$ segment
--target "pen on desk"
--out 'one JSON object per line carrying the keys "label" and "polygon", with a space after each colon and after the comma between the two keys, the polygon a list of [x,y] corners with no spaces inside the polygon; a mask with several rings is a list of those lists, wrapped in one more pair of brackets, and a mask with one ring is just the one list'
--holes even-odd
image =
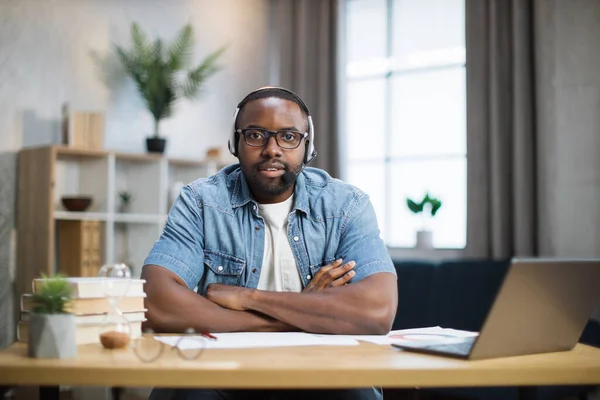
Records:
{"label": "pen on desk", "polygon": [[197,332],[192,328],[188,328],[185,330],[185,334],[196,335],[200,335],[205,337],[216,341],[217,339],[217,337],[207,332]]}
{"label": "pen on desk", "polygon": [[200,333],[200,334],[208,338],[216,341],[217,339],[218,341],[217,337],[207,332],[204,332]]}

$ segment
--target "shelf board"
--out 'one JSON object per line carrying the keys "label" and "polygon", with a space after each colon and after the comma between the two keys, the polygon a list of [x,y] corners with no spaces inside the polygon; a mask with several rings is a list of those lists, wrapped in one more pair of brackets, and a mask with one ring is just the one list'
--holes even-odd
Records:
{"label": "shelf board", "polygon": [[160,154],[138,153],[123,153],[117,152],[113,154],[117,160],[122,160],[136,162],[148,162],[159,161],[164,157]]}
{"label": "shelf board", "polygon": [[83,212],[61,211],[54,211],[54,218],[58,220],[93,220],[106,221],[108,218],[108,214],[101,212]]}
{"label": "shelf board", "polygon": [[189,167],[204,167],[210,163],[212,161],[198,160],[191,159],[173,158],[169,158],[168,160],[169,164],[174,166]]}
{"label": "shelf board", "polygon": [[53,146],[55,151],[58,156],[84,157],[93,157],[100,158],[108,156],[109,152],[105,150],[90,150],[77,148],[73,148],[65,146]]}
{"label": "shelf board", "polygon": [[203,168],[211,166],[219,170],[225,167],[234,163],[234,162],[229,163],[229,162],[218,160],[200,160],[202,161],[179,159],[169,159],[168,161],[171,166],[180,167],[196,167]]}
{"label": "shelf board", "polygon": [[161,214],[147,214],[125,213],[114,214],[114,221],[122,223],[159,223],[164,222],[165,216]]}

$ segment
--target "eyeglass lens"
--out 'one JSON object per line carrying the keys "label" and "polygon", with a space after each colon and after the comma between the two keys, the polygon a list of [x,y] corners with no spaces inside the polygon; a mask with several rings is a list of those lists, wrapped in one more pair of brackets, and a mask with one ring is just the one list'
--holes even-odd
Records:
{"label": "eyeglass lens", "polygon": [[279,131],[275,133],[266,130],[254,129],[243,130],[245,140],[248,145],[258,147],[265,146],[272,135],[275,136],[278,145],[283,148],[292,149],[298,147],[303,137],[302,133],[291,131]]}
{"label": "eyeglass lens", "polygon": [[[148,328],[141,337],[132,342],[134,352],[140,360],[147,363],[152,362],[159,358],[164,350],[165,344],[154,338],[155,332]],[[200,356],[206,347],[207,339],[202,336],[198,335],[192,330],[186,330],[186,334],[180,337],[173,347],[177,350],[178,355],[182,358],[188,360],[195,360]]]}

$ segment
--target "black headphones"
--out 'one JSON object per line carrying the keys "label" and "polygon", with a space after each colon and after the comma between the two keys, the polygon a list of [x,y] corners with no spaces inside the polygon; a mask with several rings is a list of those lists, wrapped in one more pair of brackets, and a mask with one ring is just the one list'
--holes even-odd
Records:
{"label": "black headphones", "polygon": [[267,86],[258,89],[246,95],[238,105],[233,116],[233,124],[228,143],[228,147],[231,154],[237,157],[238,156],[236,147],[237,143],[236,136],[235,127],[240,108],[240,107],[249,96],[258,92],[269,89],[277,89],[285,92],[294,97],[301,106],[307,111],[308,127],[308,138],[304,141],[306,142],[305,149],[305,154],[302,162],[306,165],[311,162],[316,156],[317,152],[314,146],[314,129],[312,120],[309,109],[299,96],[293,92],[287,89],[279,87]]}

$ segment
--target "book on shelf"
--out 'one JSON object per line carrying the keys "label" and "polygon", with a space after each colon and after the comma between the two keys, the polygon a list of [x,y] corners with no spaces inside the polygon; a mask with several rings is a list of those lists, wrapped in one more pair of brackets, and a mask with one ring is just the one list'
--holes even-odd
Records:
{"label": "book on shelf", "polygon": [[[100,314],[104,314],[111,311],[111,306],[107,297],[100,297],[96,298],[74,298],[70,300],[67,306],[67,312],[77,315]],[[137,296],[128,296],[120,298],[117,306],[121,312],[137,312],[147,310],[144,306],[145,293]],[[27,312],[31,312],[35,306],[32,300],[32,294],[23,294],[21,297],[21,311]]]}
{"label": "book on shelf", "polygon": [[[96,298],[105,297],[106,295],[105,287],[103,283],[104,278],[98,277],[67,277],[66,279],[71,285],[73,289],[73,297],[80,298]],[[128,280],[119,278],[112,278],[113,282],[111,282],[112,291],[118,292],[119,286],[124,288],[129,285],[126,289],[126,296],[131,297],[144,296],[144,286],[145,280],[141,279],[132,279]],[[32,281],[32,287],[33,293],[37,293],[41,284],[44,282],[45,278],[37,278]]]}
{"label": "book on shelf", "polygon": [[[101,324],[95,324],[93,325],[78,325],[76,328],[76,341],[77,345],[100,343],[100,338],[99,340]],[[28,342],[28,322],[24,321],[19,321],[17,327],[17,340],[23,342]],[[130,337],[133,339],[141,338],[142,332],[141,326],[143,321],[138,321],[136,322],[131,322],[130,325],[131,333]]]}
{"label": "book on shelf", "polygon": [[62,143],[70,147],[89,150],[101,150],[103,147],[104,125],[104,113],[99,112],[70,109],[67,104],[63,104],[63,110]]}
{"label": "book on shelf", "polygon": [[[102,324],[105,320],[107,314],[91,314],[87,315],[75,315],[76,325],[87,325]],[[146,310],[142,310],[144,311],[128,312],[122,313],[125,317],[130,323],[135,322],[142,322],[146,320],[145,315]],[[28,322],[30,319],[30,312],[21,312],[20,321],[24,322]]]}

